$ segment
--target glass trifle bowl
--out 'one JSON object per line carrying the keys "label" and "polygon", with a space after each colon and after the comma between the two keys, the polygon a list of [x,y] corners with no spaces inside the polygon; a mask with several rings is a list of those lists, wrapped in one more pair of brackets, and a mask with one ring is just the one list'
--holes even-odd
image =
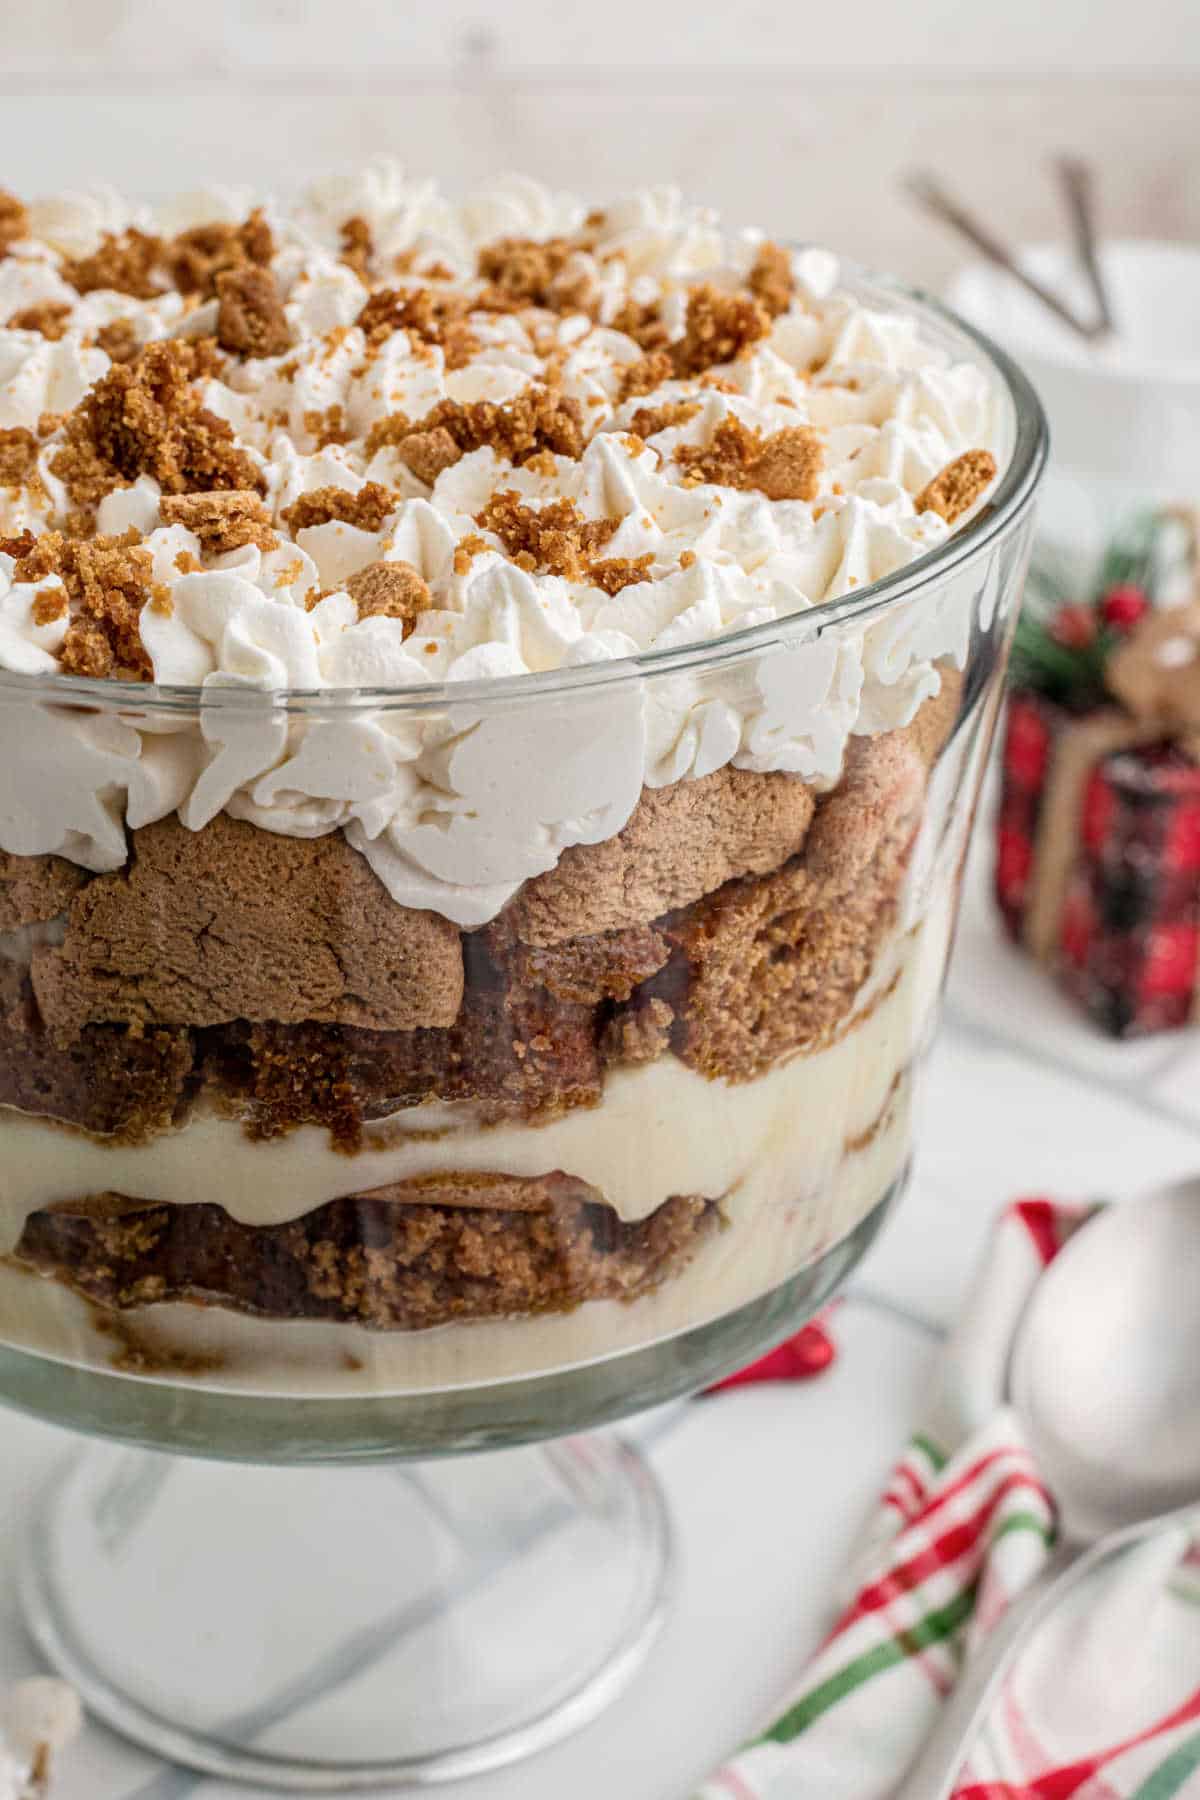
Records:
{"label": "glass trifle bowl", "polygon": [[[900,285],[716,227],[659,192],[592,214],[519,183],[456,210],[376,168],[353,190],[329,184],[295,212],[151,223],[32,213],[0,273],[58,316],[11,323],[0,452],[12,459],[0,610],[0,1398],[126,1448],[93,1448],[55,1485],[25,1558],[25,1605],[37,1638],[112,1723],[197,1766],[295,1787],[444,1778],[522,1754],[595,1711],[635,1666],[660,1615],[668,1536],[652,1480],[628,1447],[597,1438],[521,1453],[703,1387],[797,1327],[853,1268],[896,1198],[909,1167],[914,1073],[933,1027],[967,839],[1017,605],[1046,436],[1035,396],[1002,352]],[[203,1645],[207,1615],[225,1654],[178,1658],[180,1616]],[[448,1594],[477,1608],[447,1651]],[[402,1679],[407,1707],[371,1702],[371,1683]],[[498,1456],[415,1468],[419,1460],[488,1448]],[[527,1654],[504,1678],[516,1615]],[[512,1605],[476,1604],[511,1574]]]}

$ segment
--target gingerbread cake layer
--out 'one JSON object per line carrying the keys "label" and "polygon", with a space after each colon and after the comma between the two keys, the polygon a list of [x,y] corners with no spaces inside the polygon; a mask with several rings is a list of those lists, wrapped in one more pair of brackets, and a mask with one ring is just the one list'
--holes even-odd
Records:
{"label": "gingerbread cake layer", "polygon": [[[36,1213],[29,1219],[13,1261],[58,1279],[103,1308],[120,1310],[184,1299],[277,1318],[330,1320],[386,1329],[414,1329],[465,1320],[566,1311],[588,1299],[635,1299],[681,1268],[720,1219],[716,1202],[690,1197],[670,1198],[645,1220],[625,1224],[578,1181],[562,1176],[530,1181],[509,1177],[414,1184],[406,1197],[345,1196],[283,1226],[251,1228],[231,1218],[217,1205],[151,1205],[108,1194]],[[442,1204],[437,1194],[468,1191],[469,1204]]]}
{"label": "gingerbread cake layer", "polygon": [[430,1100],[472,1103],[482,1124],[504,1118],[543,1119],[599,1100],[607,1070],[670,1052],[710,1078],[749,1081],[798,1046],[822,1040],[848,1015],[892,918],[923,796],[927,759],[952,718],[953,690],[903,732],[853,742],[841,784],[817,800],[799,780],[729,771],[647,795],[617,839],[568,851],[553,872],[530,883],[496,923],[471,933],[394,905],[344,838],[285,839],[223,816],[196,834],[169,820],[134,833],[127,869],[91,879],[54,859],[6,858],[0,870],[8,961],[0,961],[0,1104],[131,1142],[180,1126],[200,1101],[235,1113],[259,1137],[317,1123],[352,1152],[366,1122]]}

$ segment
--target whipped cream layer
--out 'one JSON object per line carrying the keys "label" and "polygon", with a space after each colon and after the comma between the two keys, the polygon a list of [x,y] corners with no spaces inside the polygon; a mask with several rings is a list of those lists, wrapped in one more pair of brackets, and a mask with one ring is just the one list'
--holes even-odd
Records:
{"label": "whipped cream layer", "polygon": [[[696,372],[684,352],[705,322],[692,306],[697,293],[751,299],[763,234],[731,231],[669,189],[644,190],[594,212],[533,182],[512,179],[457,203],[385,162],[319,186],[290,210],[267,200],[260,215],[290,346],[279,354],[219,356],[194,386],[260,488],[276,541],[217,553],[191,529],[162,519],[163,490],[153,473],[125,473],[99,501],[91,525],[105,537],[132,530],[151,558],[154,593],[138,618],[145,676],[198,691],[193,715],[141,708],[135,683],[116,711],[79,711],[7,689],[0,698],[0,750],[9,774],[0,801],[0,850],[61,854],[95,871],[124,863],[127,830],[175,812],[194,830],[223,810],[272,831],[307,837],[342,828],[398,901],[474,926],[494,916],[525,879],[553,868],[563,848],[616,835],[642,791],[730,764],[833,784],[849,736],[902,726],[938,686],[937,659],[964,664],[977,597],[969,570],[859,626],[851,622],[723,666],[593,687],[583,672],[645,652],[706,644],[737,628],[787,621],[888,575],[945,541],[955,527],[917,500],[942,470],[967,452],[989,451],[1002,469],[1011,445],[1010,404],[983,363],[952,360],[900,303],[884,307],[840,286],[836,259],[822,251],[773,252],[781,286],[747,342]],[[35,205],[0,268],[0,431],[27,434],[37,455],[27,477],[0,491],[0,535],[74,528],[77,497],[65,472],[72,414],[110,373],[113,323],[128,321],[134,344],[209,339],[219,326],[218,300],[178,291],[152,261],[124,293],[80,272],[135,237],[245,221],[254,197],[221,190],[152,214],[102,192]],[[438,472],[390,427],[487,401],[504,414],[546,394],[574,420],[572,453],[515,451],[502,428]],[[56,573],[20,580],[20,558],[0,553],[0,669],[31,678],[56,672],[72,617]],[[819,450],[810,498],[782,498],[726,477],[711,456],[731,427],[764,444],[803,429]],[[537,515],[554,506],[606,535],[595,577],[517,548],[488,517],[498,495]],[[554,295],[497,303],[486,253],[510,239],[555,249]],[[363,616],[345,584],[374,562],[408,564],[428,590],[420,617]],[[381,291],[456,309],[456,336],[373,322],[363,308]],[[409,703],[362,705],[311,719],[269,703],[280,690],[392,690]],[[555,699],[505,697],[504,677],[580,670],[577,689]],[[290,524],[284,515],[306,495],[337,489],[357,518]],[[29,323],[52,308],[53,337]],[[495,701],[464,688],[478,682],[495,683]],[[383,501],[355,512],[365,490]]]}

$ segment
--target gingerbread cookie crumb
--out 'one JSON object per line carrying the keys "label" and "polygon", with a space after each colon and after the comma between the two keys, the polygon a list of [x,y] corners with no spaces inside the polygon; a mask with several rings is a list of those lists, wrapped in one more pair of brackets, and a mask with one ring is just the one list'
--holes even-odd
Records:
{"label": "gingerbread cookie crumb", "polygon": [[0,255],[6,255],[11,245],[27,236],[29,224],[27,208],[21,200],[7,190],[0,189]]}
{"label": "gingerbread cookie crumb", "polygon": [[62,479],[76,508],[87,516],[106,494],[144,474],[152,475],[166,494],[179,494],[223,488],[264,490],[265,481],[255,460],[237,446],[231,426],[204,406],[193,380],[210,371],[212,343],[166,340],[150,343],[130,364],[115,364],[66,419],[65,440],[50,468]]}
{"label": "gingerbread cookie crumb", "polygon": [[18,488],[24,485],[35,468],[38,451],[38,441],[28,429],[22,427],[0,428],[0,487]]}
{"label": "gingerbread cookie crumb", "polygon": [[100,328],[97,333],[96,342],[115,364],[131,362],[143,347],[136,324],[132,318],[119,318]]}
{"label": "gingerbread cookie crumb", "polygon": [[618,519],[586,520],[570,499],[561,499],[536,508],[526,505],[512,489],[494,495],[476,519],[482,529],[494,532],[518,566],[562,576],[571,581],[587,581],[595,552],[608,542],[618,528]]}
{"label": "gingerbread cookie crumb", "polygon": [[[414,426],[405,415],[393,415],[375,425],[367,437],[366,452],[369,458],[380,448],[389,444],[413,456],[412,437],[423,439],[416,452],[427,467],[431,453],[448,453],[447,439],[460,455],[488,446],[508,460],[519,465],[545,449],[577,460],[585,445],[582,427],[583,409],[578,401],[544,386],[531,386],[504,403],[481,401],[466,403],[444,400]],[[444,432],[446,437],[430,438],[434,432]]]}
{"label": "gingerbread cookie crumb", "polygon": [[164,256],[167,267],[180,293],[207,299],[215,296],[217,278],[222,273],[252,265],[268,267],[275,252],[273,233],[261,209],[255,209],[239,226],[223,221],[206,222],[181,232],[166,246]]}
{"label": "gingerbread cookie crumb", "polygon": [[441,473],[457,464],[463,454],[446,428],[438,425],[432,429],[405,433],[395,441],[396,454],[417,479],[432,487]]}
{"label": "gingerbread cookie crumb", "polygon": [[160,502],[160,515],[165,525],[182,525],[200,539],[203,547],[210,554],[219,555],[252,544],[264,552],[277,548],[279,540],[271,525],[270,515],[257,491],[234,489],[164,496]]}
{"label": "gingerbread cookie crumb", "polygon": [[31,331],[38,333],[49,341],[59,341],[64,337],[68,328],[71,306],[65,302],[43,301],[20,310],[11,315],[7,321],[6,329]]}
{"label": "gingerbread cookie crumb", "polygon": [[749,289],[765,308],[770,317],[775,318],[789,309],[795,290],[795,282],[790,253],[777,243],[767,242],[761,245],[748,278]]}
{"label": "gingerbread cookie crumb", "polygon": [[69,610],[69,599],[65,588],[60,586],[56,588],[47,588],[39,592],[34,601],[32,611],[33,622],[40,627],[56,621],[65,615]]}
{"label": "gingerbread cookie crumb", "polygon": [[624,366],[621,373],[617,396],[618,404],[632,397],[638,397],[649,393],[673,377],[675,368],[672,357],[663,349],[645,355]]}
{"label": "gingerbread cookie crumb", "polygon": [[588,565],[586,577],[589,585],[599,588],[612,598],[627,587],[650,579],[654,559],[652,553],[646,553],[636,558],[613,558],[594,561]]}
{"label": "gingerbread cookie crumb", "polygon": [[284,354],[292,345],[292,336],[274,278],[269,270],[255,265],[220,272],[216,277],[216,289],[219,299],[217,341],[223,348],[248,357],[268,357]]}
{"label": "gingerbread cookie crumb", "polygon": [[361,215],[354,215],[344,220],[340,228],[340,260],[365,282],[369,280],[374,252],[373,238],[368,221]]}
{"label": "gingerbread cookie crumb", "polygon": [[576,248],[569,240],[560,237],[541,241],[525,238],[507,237],[488,244],[479,251],[478,274],[491,284],[491,293],[484,299],[496,304],[525,304],[544,307],[550,305],[554,296],[554,286],[565,264]]}
{"label": "gingerbread cookie crumb", "polygon": [[975,449],[965,452],[945,467],[915,496],[914,507],[917,513],[934,511],[949,524],[955,523],[975,502],[995,478],[997,471],[995,460],[990,451]]}
{"label": "gingerbread cookie crumb", "polygon": [[338,521],[350,524],[366,532],[377,533],[399,503],[398,496],[390,489],[377,482],[369,482],[356,492],[333,486],[322,487],[303,494],[280,514],[290,533],[295,534],[305,528]]}
{"label": "gingerbread cookie crumb", "polygon": [[480,347],[478,338],[466,320],[472,303],[467,296],[452,290],[440,291],[427,286],[413,289],[380,288],[365,304],[356,321],[372,344],[384,343],[396,330],[403,330],[423,343],[441,348],[447,370],[453,371],[466,365]]}
{"label": "gingerbread cookie crumb", "polygon": [[644,439],[688,422],[701,411],[700,401],[664,401],[655,407],[641,407],[636,410],[630,422],[631,431]]}
{"label": "gingerbread cookie crumb", "polygon": [[401,619],[404,626],[403,637],[411,635],[420,614],[431,609],[434,603],[428,585],[411,564],[399,560],[373,562],[353,573],[345,583],[346,590],[357,605],[359,619],[381,616]]}
{"label": "gingerbread cookie crumb", "polygon": [[101,290],[113,290],[141,300],[147,300],[166,290],[163,275],[163,240],[132,226],[120,234],[105,233],[97,251],[78,259],[67,259],[62,268],[63,278],[82,295]]}
{"label": "gingerbread cookie crumb", "polygon": [[746,490],[759,490],[772,500],[813,500],[817,495],[824,450],[818,433],[810,426],[787,427],[765,438],[759,432],[733,417],[721,421],[707,446],[679,444],[673,453],[677,462],[694,480]]}
{"label": "gingerbread cookie crumb", "polygon": [[453,560],[453,569],[455,574],[461,576],[467,574],[475,557],[491,548],[486,539],[477,533],[471,533],[460,539],[455,549]]}
{"label": "gingerbread cookie crumb", "polygon": [[684,338],[669,347],[676,374],[682,377],[699,375],[713,366],[732,362],[769,333],[771,320],[766,308],[751,294],[726,292],[708,283],[702,283],[691,291],[688,302]]}
{"label": "gingerbread cookie crumb", "polygon": [[[58,532],[44,533],[14,568],[15,582],[39,582],[53,575],[59,577],[70,603],[72,618],[58,656],[63,671],[91,677],[118,677],[151,680],[152,667],[140,637],[139,616],[152,594],[152,557],[133,528],[123,534],[84,541],[68,539]],[[61,606],[54,616],[62,617]]]}

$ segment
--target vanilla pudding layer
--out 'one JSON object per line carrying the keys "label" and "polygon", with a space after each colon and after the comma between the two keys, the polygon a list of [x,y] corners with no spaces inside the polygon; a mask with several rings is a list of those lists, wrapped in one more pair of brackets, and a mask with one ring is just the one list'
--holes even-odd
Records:
{"label": "vanilla pudding layer", "polygon": [[847,1152],[827,1186],[753,1212],[744,1193],[733,1194],[720,1207],[722,1227],[708,1234],[686,1268],[636,1300],[594,1299],[565,1314],[480,1320],[413,1332],[386,1332],[324,1320],[262,1318],[184,1302],[149,1304],[127,1314],[108,1314],[66,1286],[8,1261],[0,1261],[0,1342],[62,1361],[214,1390],[320,1397],[383,1395],[471,1387],[570,1369],[652,1345],[725,1316],[775,1288],[846,1236],[887,1194],[904,1173],[911,1145],[911,1092],[907,1075],[893,1091],[870,1143]]}
{"label": "vanilla pudding layer", "polygon": [[[305,1133],[275,1144],[250,1144],[228,1120],[197,1120],[174,1137],[139,1146],[103,1146],[9,1112],[0,1123],[1,1166],[23,1168],[21,1204],[6,1196],[4,1231],[10,1248],[31,1211],[104,1190],[181,1206],[206,1203],[219,1191],[231,1215],[264,1227],[324,1200],[436,1171],[569,1172],[596,1190],[622,1219],[642,1220],[671,1195],[705,1195],[717,1201],[717,1218],[679,1271],[635,1300],[595,1299],[564,1315],[475,1321],[432,1330],[388,1333],[320,1319],[252,1319],[221,1307],[165,1302],[114,1315],[10,1260],[0,1271],[0,1317],[6,1342],[70,1360],[251,1391],[302,1390],[307,1393],[393,1392],[465,1385],[563,1367],[645,1345],[728,1313],[781,1283],[849,1232],[901,1176],[910,1143],[910,1064],[928,1032],[944,961],[950,908],[943,904],[922,927],[893,943],[850,1026],[827,1047],[796,1056],[744,1085],[703,1080],[672,1057],[611,1077],[602,1104],[547,1124],[402,1139],[347,1159],[330,1153]],[[284,1157],[293,1171],[311,1161],[300,1200],[280,1177]]]}

